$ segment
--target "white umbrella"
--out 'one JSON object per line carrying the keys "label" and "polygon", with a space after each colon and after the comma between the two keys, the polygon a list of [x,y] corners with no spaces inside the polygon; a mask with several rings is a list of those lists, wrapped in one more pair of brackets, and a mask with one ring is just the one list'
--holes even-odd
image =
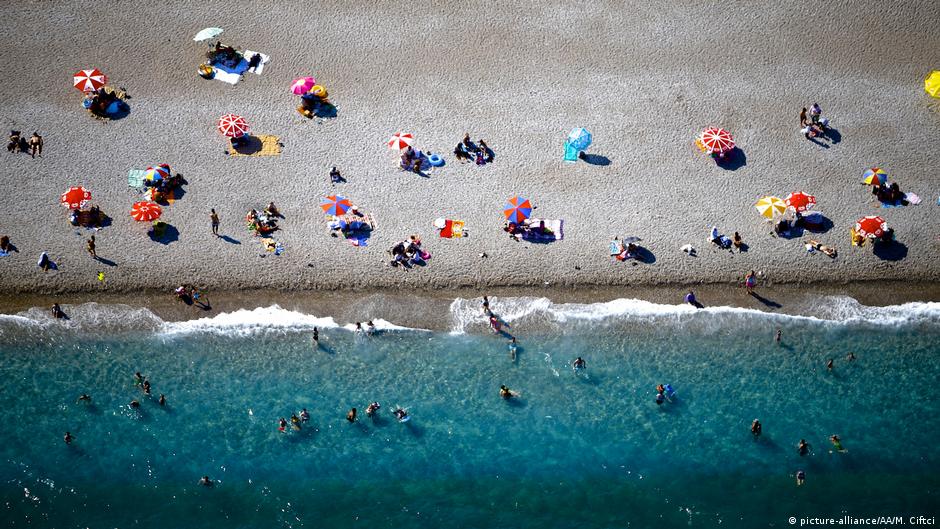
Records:
{"label": "white umbrella", "polygon": [[193,40],[199,42],[215,38],[223,33],[223,28],[205,28],[196,34]]}

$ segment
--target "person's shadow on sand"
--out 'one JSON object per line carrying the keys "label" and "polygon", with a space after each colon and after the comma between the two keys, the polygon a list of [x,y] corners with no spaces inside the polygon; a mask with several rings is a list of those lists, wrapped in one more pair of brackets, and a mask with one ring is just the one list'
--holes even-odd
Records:
{"label": "person's shadow on sand", "polygon": [[610,165],[611,161],[608,157],[602,155],[582,153],[580,157],[582,160],[591,165],[600,166],[606,166]]}
{"label": "person's shadow on sand", "polygon": [[755,292],[751,292],[750,295],[755,299],[764,305],[771,308],[782,308],[782,305],[770,299],[764,297],[760,295]]}
{"label": "person's shadow on sand", "polygon": [[232,244],[240,245],[241,243],[240,241],[231,237],[227,235],[222,235],[218,237],[225,242]]}

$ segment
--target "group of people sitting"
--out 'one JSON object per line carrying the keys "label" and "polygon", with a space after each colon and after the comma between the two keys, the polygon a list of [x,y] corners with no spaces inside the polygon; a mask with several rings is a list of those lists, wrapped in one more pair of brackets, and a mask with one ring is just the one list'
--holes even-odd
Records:
{"label": "group of people sitting", "polygon": [[485,141],[480,138],[475,145],[471,140],[469,134],[466,134],[462,142],[458,143],[454,150],[455,159],[462,162],[474,161],[478,165],[482,165],[492,162],[494,157],[494,153],[488,146]]}
{"label": "group of people sitting", "polygon": [[252,208],[246,215],[246,224],[249,231],[253,231],[258,236],[270,234],[278,229],[277,222],[277,218],[284,218],[272,201],[261,213]]}
{"label": "group of people sitting", "polygon": [[388,263],[392,266],[400,266],[398,265],[410,266],[416,264],[423,264],[430,258],[430,254],[421,247],[421,239],[416,235],[411,235],[407,240],[398,243],[392,247],[389,251],[393,259]]}
{"label": "group of people sitting", "polygon": [[20,131],[15,130],[11,130],[8,143],[8,152],[13,153],[29,151],[30,154],[34,159],[37,154],[42,155],[43,138],[35,131],[27,141],[21,137]]}
{"label": "group of people sitting", "polygon": [[98,228],[102,227],[105,221],[109,217],[100,211],[100,208],[96,205],[92,206],[86,211],[76,209],[70,210],[69,217],[70,224],[74,226],[80,226],[90,228]]}
{"label": "group of people sitting", "polygon": [[210,307],[209,301],[206,295],[202,293],[195,287],[191,285],[182,285],[173,291],[177,300],[189,304],[197,303],[205,308]]}
{"label": "group of people sitting", "polygon": [[182,175],[178,173],[168,178],[163,178],[151,180],[144,180],[144,186],[154,202],[163,203],[168,195],[175,189],[183,184],[183,179]]}
{"label": "group of people sitting", "polygon": [[897,182],[893,182],[889,186],[884,183],[882,183],[876,186],[873,186],[872,193],[879,201],[892,204],[908,205],[908,201],[906,199],[906,194],[901,191]]}
{"label": "group of people sitting", "polygon": [[720,248],[730,250],[733,248],[739,250],[745,249],[743,239],[738,232],[734,232],[732,237],[730,238],[725,235],[721,234],[716,226],[712,226],[708,240]]}
{"label": "group of people sitting", "polygon": [[96,117],[107,118],[119,113],[125,108],[126,104],[123,100],[127,97],[123,90],[117,91],[107,86],[103,86],[97,90],[87,94],[83,102],[83,106]]}
{"label": "group of people sitting", "polygon": [[[882,235],[871,239],[873,244],[877,242],[886,243],[892,243],[895,239],[895,233],[893,228],[889,228],[883,231]],[[863,247],[867,239],[853,228],[850,231],[852,243],[852,246]]]}
{"label": "group of people sitting", "polygon": [[807,116],[807,108],[802,108],[800,115],[800,124],[801,128],[800,132],[808,139],[824,135],[829,122],[829,120],[821,117],[821,109],[817,103],[814,103],[810,109]]}
{"label": "group of people sitting", "polygon": [[[221,43],[217,41],[214,46],[210,46],[206,54],[207,61],[211,65],[220,65],[229,68],[236,67],[243,57],[235,48]],[[262,59],[258,54],[251,58],[259,64]],[[249,68],[253,66],[257,66],[257,64],[253,65],[249,64]]]}
{"label": "group of people sitting", "polygon": [[296,109],[300,114],[308,118],[313,118],[322,107],[330,105],[327,92],[325,88],[319,87],[316,91],[312,90],[300,96],[301,98],[301,105]]}
{"label": "group of people sitting", "polygon": [[548,235],[552,232],[546,226],[544,220],[533,221],[532,219],[526,219],[519,223],[508,221],[504,223],[503,230],[507,232],[513,240],[520,240],[531,236]]}
{"label": "group of people sitting", "polygon": [[616,235],[611,242],[609,251],[611,256],[612,257],[620,261],[625,261],[629,259],[640,259],[638,254],[639,246],[633,242],[630,242],[625,245]]}

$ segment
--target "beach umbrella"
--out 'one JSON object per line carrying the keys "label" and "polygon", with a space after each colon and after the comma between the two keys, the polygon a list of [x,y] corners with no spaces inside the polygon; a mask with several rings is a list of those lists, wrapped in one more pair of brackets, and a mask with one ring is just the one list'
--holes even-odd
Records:
{"label": "beach umbrella", "polygon": [[95,91],[104,86],[107,82],[107,78],[101,71],[96,68],[92,69],[86,69],[75,73],[73,77],[73,83],[76,88],[84,92],[90,92]]}
{"label": "beach umbrella", "polygon": [[780,198],[773,196],[765,196],[758,200],[754,206],[762,216],[772,220],[775,216],[784,214],[788,205]]}
{"label": "beach umbrella", "polygon": [[796,212],[803,212],[813,207],[816,203],[816,198],[803,192],[795,192],[797,193],[792,193],[787,197],[785,201],[788,207],[792,208]]}
{"label": "beach umbrella", "polygon": [[879,216],[867,216],[858,220],[855,225],[855,232],[864,237],[874,238],[881,237],[888,228],[885,220]]}
{"label": "beach umbrella", "polygon": [[869,185],[882,185],[886,183],[888,175],[882,168],[872,168],[865,171],[863,175],[863,183]]}
{"label": "beach umbrella", "polygon": [[307,92],[317,84],[314,78],[307,76],[309,77],[302,77],[294,80],[291,86],[291,90],[293,94],[297,95],[301,95]]}
{"label": "beach umbrella", "polygon": [[91,192],[82,187],[72,187],[60,196],[60,201],[62,204],[70,209],[79,209],[85,205],[92,197]]}
{"label": "beach umbrella", "polygon": [[223,33],[223,28],[217,28],[213,27],[211,28],[206,28],[198,32],[195,36],[193,40],[199,42],[211,39],[217,37]]}
{"label": "beach umbrella", "polygon": [[592,144],[592,136],[590,132],[583,128],[576,128],[570,132],[568,139],[569,145],[578,151],[584,151]]}
{"label": "beach umbrella", "polygon": [[504,214],[509,221],[513,223],[518,224],[530,217],[533,208],[528,200],[517,196],[509,199],[507,203],[504,207]]}
{"label": "beach umbrella", "polygon": [[711,127],[705,129],[702,133],[700,139],[701,143],[709,154],[715,153],[722,154],[733,149],[735,144],[730,133],[722,128]]}
{"label": "beach umbrella", "polygon": [[930,95],[935,98],[940,98],[940,70],[934,70],[926,77],[925,82],[925,91]]}
{"label": "beach umbrella", "polygon": [[243,136],[249,132],[249,127],[247,122],[243,117],[233,114],[225,114],[219,120],[218,125],[218,129],[224,136],[236,138]]}
{"label": "beach umbrella", "polygon": [[161,181],[165,179],[169,179],[171,175],[169,164],[161,164],[155,167],[148,167],[145,172],[144,179],[155,182]]}
{"label": "beach umbrella", "polygon": [[162,208],[156,203],[145,201],[140,201],[133,204],[130,214],[133,219],[137,221],[151,222],[159,218],[162,213]]}
{"label": "beach umbrella", "polygon": [[331,195],[320,199],[320,206],[327,215],[332,215],[337,216],[345,214],[348,209],[352,207],[352,204],[350,200],[344,197],[337,195]]}
{"label": "beach umbrella", "polygon": [[400,150],[413,145],[414,141],[414,136],[410,133],[396,132],[387,143],[390,148]]}

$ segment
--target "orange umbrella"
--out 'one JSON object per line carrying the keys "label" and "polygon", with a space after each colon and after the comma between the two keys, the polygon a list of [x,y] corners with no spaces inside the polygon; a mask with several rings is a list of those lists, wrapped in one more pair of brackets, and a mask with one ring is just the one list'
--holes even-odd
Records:
{"label": "orange umbrella", "polygon": [[130,214],[134,220],[139,221],[151,222],[159,218],[162,213],[162,208],[156,203],[144,201],[141,201],[133,204]]}

